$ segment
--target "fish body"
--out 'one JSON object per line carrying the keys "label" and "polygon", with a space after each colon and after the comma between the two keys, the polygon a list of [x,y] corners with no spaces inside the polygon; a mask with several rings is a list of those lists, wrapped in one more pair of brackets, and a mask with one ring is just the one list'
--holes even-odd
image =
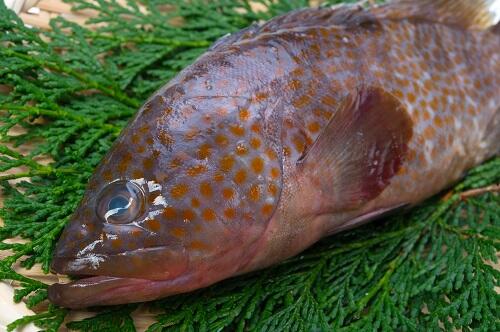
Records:
{"label": "fish body", "polygon": [[500,152],[500,34],[485,13],[487,1],[456,1],[453,10],[448,10],[449,0],[415,2],[408,1],[367,9],[356,6],[300,10],[251,27],[219,40],[200,58],[152,96],[123,131],[90,180],[86,194],[56,247],[52,267],[56,272],[86,277],[71,283],[51,285],[48,296],[53,303],[72,308],[150,300],[203,287],[229,277],[265,267],[297,254],[324,236],[359,225],[396,208],[412,206],[455,182],[471,167]]}

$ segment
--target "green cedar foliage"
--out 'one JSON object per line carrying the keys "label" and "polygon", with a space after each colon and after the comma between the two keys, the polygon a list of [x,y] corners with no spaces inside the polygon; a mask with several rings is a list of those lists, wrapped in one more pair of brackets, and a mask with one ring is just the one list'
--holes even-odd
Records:
{"label": "green cedar foliage", "polygon": [[[267,12],[253,12],[246,0],[152,0],[142,1],[148,13],[139,12],[136,1],[128,1],[124,7],[113,0],[71,0],[76,9],[95,9],[100,14],[90,22],[102,24],[94,31],[58,18],[51,21],[52,32],[44,32],[27,27],[0,2],[0,84],[10,87],[11,91],[0,96],[0,173],[20,166],[22,171],[0,176],[5,202],[0,214],[6,225],[0,229],[0,250],[10,250],[11,255],[0,261],[0,279],[18,281],[21,287],[16,290],[14,301],[25,300],[30,308],[47,299],[47,285],[14,272],[12,265],[18,261],[28,268],[38,263],[48,272],[51,253],[63,227],[83,194],[86,182],[95,167],[132,114],[149,95],[189,64],[220,36],[293,9],[308,5],[306,0],[259,1],[267,7]],[[493,267],[500,244],[500,201],[498,195],[490,192],[461,199],[462,192],[500,182],[500,158],[495,158],[474,169],[445,196],[437,197],[410,211],[324,240],[302,254],[272,268],[228,280],[202,290],[153,302],[147,305],[161,312],[148,331],[287,330],[301,331],[360,330],[398,330],[407,331],[463,329],[489,331],[500,330],[497,303],[499,297],[494,288],[499,286],[500,272]],[[135,331],[131,314],[138,306],[134,304],[99,309],[94,317],[69,323],[67,328],[84,331]],[[46,311],[12,322],[10,330],[32,321],[44,330],[55,331],[61,327],[67,310],[50,305]],[[28,143],[35,148],[23,154],[16,152]],[[4,241],[14,237],[28,239],[23,244]],[[12,127],[23,127],[23,135],[11,135]],[[43,155],[54,160],[47,166],[38,162]],[[7,181],[26,177],[31,179],[13,184]],[[182,26],[168,23],[180,18]],[[170,12],[157,9],[170,7]]]}

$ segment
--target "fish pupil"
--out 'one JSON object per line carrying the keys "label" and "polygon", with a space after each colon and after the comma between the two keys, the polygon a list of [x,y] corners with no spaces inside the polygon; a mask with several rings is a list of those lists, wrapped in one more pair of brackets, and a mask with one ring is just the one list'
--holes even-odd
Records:
{"label": "fish pupil", "polygon": [[125,197],[121,196],[114,196],[109,202],[108,207],[108,211],[111,210],[118,209],[118,211],[114,214],[117,215],[123,215],[127,211],[129,204],[129,202]]}

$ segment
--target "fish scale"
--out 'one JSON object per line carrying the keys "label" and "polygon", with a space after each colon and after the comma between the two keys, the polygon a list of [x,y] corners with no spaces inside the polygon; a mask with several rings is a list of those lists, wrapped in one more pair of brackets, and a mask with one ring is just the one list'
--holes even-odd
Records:
{"label": "fish scale", "polygon": [[52,267],[54,271],[86,277],[68,284],[55,284],[48,289],[50,301],[69,308],[143,301],[197,289],[229,277],[269,266],[296,254],[324,236],[360,225],[395,209],[411,206],[449,186],[471,167],[499,152],[500,58],[500,37],[486,9],[490,1],[479,2],[439,0],[432,2],[398,1],[388,5],[366,9],[356,6],[299,10],[219,39],[202,57],[153,95],[130,122],[92,176],[86,193],[56,247]]}

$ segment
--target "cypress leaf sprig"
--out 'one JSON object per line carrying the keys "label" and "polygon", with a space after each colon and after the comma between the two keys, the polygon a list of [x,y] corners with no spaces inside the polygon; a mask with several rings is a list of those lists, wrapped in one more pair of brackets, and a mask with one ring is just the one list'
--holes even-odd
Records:
{"label": "cypress leaf sprig", "polygon": [[[14,299],[35,307],[47,298],[47,285],[16,272],[13,267],[16,262],[27,268],[40,263],[44,271],[48,271],[52,251],[62,229],[81,198],[87,181],[95,167],[128,120],[147,97],[205,51],[217,38],[263,20],[308,4],[307,0],[255,1],[235,0],[193,1],[163,0],[128,1],[124,5],[112,0],[71,0],[74,9],[92,9],[99,14],[88,21],[92,27],[83,27],[60,18],[51,21],[51,32],[25,27],[20,19],[0,2],[0,83],[8,92],[0,95],[0,182],[5,200],[0,215],[5,224],[0,229],[0,250],[9,254],[0,261],[0,279],[14,281],[18,286]],[[499,330],[496,286],[500,286],[500,272],[493,267],[500,244],[500,200],[495,188],[500,181],[500,158],[497,157],[470,171],[466,178],[450,190],[409,211],[326,239],[300,255],[271,268],[225,281],[206,289],[149,303],[148,307],[161,312],[147,331],[282,330],[360,331],[389,330],[415,331],[428,330]],[[100,308],[93,317],[66,324],[69,329],[85,331],[135,331],[133,314],[137,304]],[[49,305],[48,309],[10,323],[10,330],[31,322],[48,331],[57,331],[63,324],[68,310]],[[13,238],[24,238],[25,242],[4,241]],[[266,11],[253,10],[258,2]]]}

